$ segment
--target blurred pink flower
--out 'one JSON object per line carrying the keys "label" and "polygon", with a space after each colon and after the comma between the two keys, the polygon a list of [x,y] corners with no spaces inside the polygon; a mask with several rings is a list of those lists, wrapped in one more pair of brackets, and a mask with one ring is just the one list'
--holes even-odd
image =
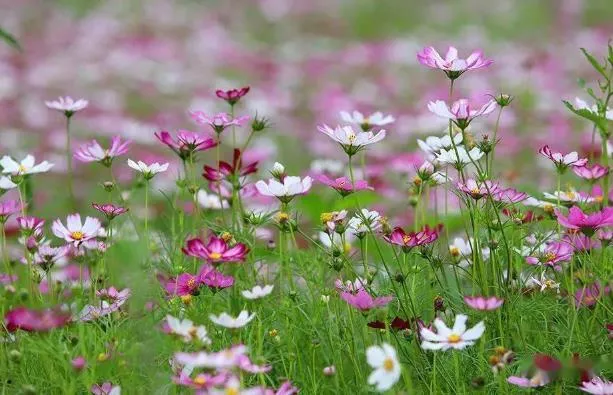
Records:
{"label": "blurred pink flower", "polygon": [[352,306],[358,309],[363,311],[367,311],[374,308],[384,306],[390,302],[395,298],[392,296],[386,296],[373,298],[365,289],[361,289],[356,293],[346,292],[342,292],[340,296],[345,301]]}
{"label": "blurred pink flower", "polygon": [[156,132],[155,135],[161,142],[170,148],[183,160],[185,160],[193,155],[195,152],[207,150],[216,146],[217,142],[211,138],[188,130],[178,130],[176,134],[176,141],[169,132],[165,131]]}
{"label": "blurred pink flower", "polygon": [[584,166],[587,163],[587,159],[583,158],[581,160],[578,156],[578,153],[574,151],[567,154],[563,154],[559,152],[552,151],[548,145],[546,145],[539,149],[539,153],[544,156],[551,160],[555,165],[559,172],[564,172],[569,166],[578,167]]}
{"label": "blurred pink flower", "polygon": [[225,262],[241,262],[245,260],[246,256],[249,252],[249,248],[244,243],[236,243],[234,246],[230,247],[227,242],[223,239],[215,236],[211,236],[206,246],[200,238],[194,238],[187,240],[186,245],[182,250],[186,255],[204,259],[211,263],[215,264]]}
{"label": "blurred pink flower", "polygon": [[439,69],[445,72],[449,79],[453,80],[457,78],[467,71],[474,70],[490,66],[494,60],[486,59],[481,51],[472,52],[466,59],[458,58],[458,50],[454,47],[450,45],[444,59],[433,47],[425,47],[422,51],[418,52],[417,57],[419,63],[429,67]]}
{"label": "blurred pink flower", "polygon": [[13,332],[19,329],[31,332],[45,332],[65,325],[69,323],[71,319],[71,315],[58,309],[32,310],[25,307],[19,307],[11,310],[6,313],[4,319],[4,325],[9,332]]}
{"label": "blurred pink flower", "polygon": [[465,303],[470,307],[476,310],[488,311],[489,310],[495,310],[502,306],[505,301],[494,296],[488,298],[481,296],[465,296],[464,299]]}
{"label": "blurred pink flower", "polygon": [[244,116],[233,118],[227,113],[220,113],[210,116],[201,111],[191,111],[190,115],[195,122],[200,125],[206,125],[210,126],[217,135],[221,134],[225,129],[231,126],[242,126],[244,122],[250,118],[248,116]]}
{"label": "blurred pink flower", "polygon": [[586,164],[582,166],[574,166],[573,171],[576,175],[590,182],[594,182],[605,176],[609,173],[609,168],[596,164],[590,166]]}
{"label": "blurred pink flower", "polygon": [[89,105],[88,101],[83,99],[74,100],[69,96],[64,97],[58,97],[58,99],[54,101],[45,101],[45,105],[50,109],[53,109],[64,113],[67,117],[71,117],[75,113],[84,109]]}
{"label": "blurred pink flower", "polygon": [[249,86],[246,86],[238,89],[223,90],[219,89],[215,92],[217,97],[224,100],[232,106],[234,105],[251,90]]}
{"label": "blurred pink flower", "polygon": [[490,100],[478,109],[472,109],[468,99],[462,99],[455,101],[450,108],[445,101],[437,100],[428,104],[428,109],[437,116],[453,121],[460,129],[466,129],[471,122],[476,118],[482,116],[487,115],[494,111],[496,107],[496,103],[494,100]]}
{"label": "blurred pink flower", "polygon": [[21,202],[17,200],[5,200],[0,203],[0,224],[4,224],[8,219],[11,215],[21,212],[23,208],[23,206]]}
{"label": "blurred pink flower", "polygon": [[74,151],[74,158],[82,162],[98,162],[108,167],[110,166],[114,158],[126,154],[129,150],[131,142],[130,140],[121,141],[121,136],[113,136],[111,140],[111,146],[109,149],[105,149],[95,140],[93,140],[89,143],[81,146]]}
{"label": "blurred pink flower", "polygon": [[367,181],[363,180],[356,180],[353,184],[349,178],[345,176],[337,178],[333,180],[324,174],[322,174],[316,177],[319,182],[332,188],[337,191],[340,195],[344,197],[349,195],[355,192],[365,190],[373,190],[374,188],[368,186]]}
{"label": "blurred pink flower", "polygon": [[102,204],[92,203],[92,207],[99,211],[105,215],[109,221],[120,215],[125,213],[129,211],[129,209],[124,207],[116,206],[113,204]]}

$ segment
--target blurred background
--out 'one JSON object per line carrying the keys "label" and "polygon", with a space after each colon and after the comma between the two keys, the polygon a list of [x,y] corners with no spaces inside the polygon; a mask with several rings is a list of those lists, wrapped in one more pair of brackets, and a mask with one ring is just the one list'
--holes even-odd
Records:
{"label": "blurred background", "polygon": [[[215,97],[214,90],[251,85],[251,91],[238,107],[238,115],[264,115],[272,121],[273,129],[255,141],[259,156],[270,163],[280,159],[291,173],[305,173],[314,158],[343,159],[342,150],[315,129],[319,123],[338,124],[340,110],[382,111],[398,118],[388,129],[388,139],[368,152],[369,179],[385,197],[398,198],[408,177],[423,158],[416,147],[416,138],[442,133],[446,123],[426,111],[428,100],[447,98],[448,82],[442,73],[417,64],[416,52],[429,44],[444,52],[449,44],[458,47],[462,57],[479,48],[495,62],[492,67],[463,75],[456,85],[456,96],[484,102],[489,94],[507,93],[518,97],[501,119],[501,160],[525,155],[526,159],[501,168],[500,178],[528,185],[548,181],[551,171],[541,171],[534,159],[536,150],[545,142],[558,149],[590,149],[591,128],[566,110],[560,101],[582,95],[577,80],[593,81],[596,77],[578,49],[583,46],[596,55],[604,54],[613,31],[613,3],[609,0],[499,0],[495,1],[321,0],[179,1],[0,0],[0,26],[20,40],[22,51],[0,44],[0,152],[18,156],[27,151],[56,164],[54,172],[65,170],[63,116],[44,107],[44,101],[63,94],[90,100],[90,106],[74,118],[75,147],[92,137],[106,138],[118,133],[139,143],[129,156],[140,160],[167,155],[177,170],[167,176],[174,179],[179,166],[168,150],[152,136],[157,130],[199,129],[187,116],[188,109],[213,113],[227,110],[226,104]],[[472,126],[475,138],[491,132],[494,116]],[[86,171],[77,171],[83,182],[87,182]],[[131,177],[126,165],[124,178]]]}

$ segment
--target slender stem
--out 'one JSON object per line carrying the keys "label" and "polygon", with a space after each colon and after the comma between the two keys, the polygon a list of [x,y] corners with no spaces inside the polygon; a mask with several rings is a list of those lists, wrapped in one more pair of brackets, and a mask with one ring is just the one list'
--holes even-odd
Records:
{"label": "slender stem", "polygon": [[71,139],[70,128],[71,120],[71,116],[66,116],[66,151],[67,173],[67,179],[69,194],[71,201],[74,208],[75,201],[73,187],[73,169],[72,160]]}
{"label": "slender stem", "polygon": [[493,146],[492,152],[491,153],[491,157],[489,161],[489,165],[487,173],[488,178],[492,178],[494,158],[495,158],[495,151],[500,120],[503,109],[503,107],[500,107],[498,113],[494,129],[494,134],[492,142]]}
{"label": "slender stem", "polygon": [[145,183],[145,195],[144,202],[145,208],[144,229],[144,236],[146,243],[146,247],[148,251],[149,248],[149,242],[148,225],[149,213],[148,204],[149,186],[149,182],[148,179]]}
{"label": "slender stem", "polygon": [[2,238],[2,258],[4,262],[7,272],[8,275],[11,275],[11,270],[9,258],[7,249],[6,236],[5,227],[5,223],[3,222],[4,223],[0,223],[1,234]]}
{"label": "slender stem", "polygon": [[[220,204],[220,210],[222,218],[223,224],[226,225],[225,212],[223,205],[223,198],[221,192],[221,179],[217,180],[217,191],[218,197]],[[217,176],[220,178],[221,173],[220,166],[220,155],[221,137],[221,133],[218,133],[217,136],[216,157],[217,167]]]}

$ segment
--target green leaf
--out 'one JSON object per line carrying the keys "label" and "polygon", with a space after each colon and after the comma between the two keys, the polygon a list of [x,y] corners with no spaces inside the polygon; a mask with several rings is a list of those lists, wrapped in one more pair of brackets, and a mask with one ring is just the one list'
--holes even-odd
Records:
{"label": "green leaf", "polygon": [[581,50],[586,58],[591,64],[593,68],[607,80],[609,79],[603,66],[597,61],[595,57],[588,53],[586,49],[585,48],[581,48]]}
{"label": "green leaf", "polygon": [[596,127],[602,131],[606,131],[607,125],[607,119],[586,109],[576,109],[572,104],[567,101],[563,100],[563,102],[568,109],[577,115],[588,120],[592,121]]}
{"label": "green leaf", "polygon": [[22,49],[19,43],[15,37],[1,28],[0,29],[0,39],[4,41],[11,46],[16,49],[20,51],[22,50]]}

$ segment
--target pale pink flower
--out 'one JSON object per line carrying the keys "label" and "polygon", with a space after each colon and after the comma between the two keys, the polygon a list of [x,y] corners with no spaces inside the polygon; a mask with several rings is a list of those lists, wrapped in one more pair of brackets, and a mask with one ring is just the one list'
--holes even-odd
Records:
{"label": "pale pink flower", "polygon": [[420,63],[426,66],[442,70],[447,75],[449,79],[453,80],[457,78],[467,71],[488,67],[493,63],[494,60],[486,59],[481,51],[474,51],[465,59],[459,58],[458,51],[455,47],[450,46],[444,58],[431,46],[425,48],[417,54],[417,58]]}
{"label": "pale pink flower", "polygon": [[68,243],[72,243],[76,248],[82,243],[97,237],[99,229],[101,228],[101,224],[97,218],[90,217],[86,217],[85,221],[83,224],[79,213],[68,215],[66,225],[65,227],[59,218],[53,222],[52,229],[53,233],[58,237],[63,239]]}
{"label": "pale pink flower", "polygon": [[64,113],[68,117],[72,116],[75,113],[84,109],[88,106],[89,102],[87,100],[81,99],[76,100],[76,101],[69,96],[64,97],[58,97],[58,99],[54,101],[45,101],[45,105],[50,109],[53,109]]}

